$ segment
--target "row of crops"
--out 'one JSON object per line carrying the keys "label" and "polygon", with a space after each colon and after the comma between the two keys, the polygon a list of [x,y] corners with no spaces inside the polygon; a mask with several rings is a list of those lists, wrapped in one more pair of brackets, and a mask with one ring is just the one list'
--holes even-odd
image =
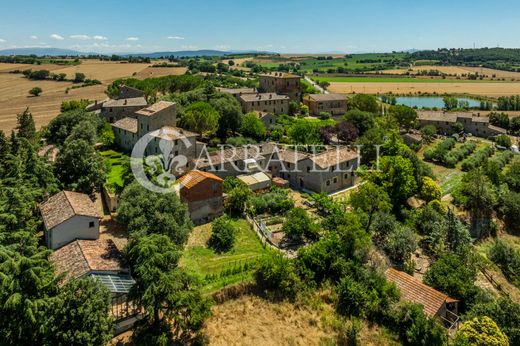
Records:
{"label": "row of crops", "polygon": [[449,138],[444,140],[435,146],[427,150],[424,154],[425,160],[432,161],[442,164],[450,168],[454,168],[457,163],[462,160],[475,151],[477,145],[475,142],[471,141],[466,142],[459,147],[455,147],[456,143],[455,139]]}
{"label": "row of crops", "polygon": [[500,152],[494,157],[489,160],[489,162],[491,162],[495,164],[499,169],[503,169],[512,159],[514,157],[514,153],[513,152],[509,150],[505,150]]}
{"label": "row of crops", "polygon": [[495,150],[492,146],[485,146],[468,157],[462,162],[461,169],[466,172],[478,167],[482,165],[486,159],[494,154]]}

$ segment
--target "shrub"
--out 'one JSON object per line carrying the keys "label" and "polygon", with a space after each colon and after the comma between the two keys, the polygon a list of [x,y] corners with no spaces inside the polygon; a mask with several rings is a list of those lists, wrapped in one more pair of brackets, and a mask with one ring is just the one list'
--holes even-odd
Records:
{"label": "shrub", "polygon": [[505,135],[500,135],[498,136],[497,136],[495,141],[498,146],[501,146],[506,148],[510,148],[512,144],[511,138],[509,136]]}
{"label": "shrub", "polygon": [[462,162],[462,167],[461,165],[462,170],[466,172],[478,167],[482,165],[487,158],[491,156],[494,152],[494,148],[490,146],[487,146],[477,151],[463,161]]}
{"label": "shrub", "polygon": [[504,346],[509,346],[509,341],[507,337],[492,319],[486,316],[478,317],[463,323],[457,333],[453,344],[457,346],[470,345]]}
{"label": "shrub", "polygon": [[424,156],[425,160],[432,161],[442,161],[444,157],[448,152],[450,150],[454,147],[456,143],[455,139],[451,138],[447,138],[438,144],[436,146],[425,151]]}
{"label": "shrub", "polygon": [[35,87],[29,90],[29,94],[35,96],[35,97],[39,96],[42,92],[42,89],[39,87]]}
{"label": "shrub", "polygon": [[443,158],[443,162],[446,166],[451,168],[455,167],[456,163],[465,158],[472,153],[476,148],[476,143],[472,141],[469,141],[454,149],[447,153],[445,157]]}
{"label": "shrub", "polygon": [[287,213],[290,209],[294,208],[294,203],[285,189],[278,188],[274,188],[269,192],[265,193],[261,195],[257,195],[251,198],[250,201],[253,213],[257,215],[265,213],[276,214],[283,214]]}
{"label": "shrub", "polygon": [[230,219],[226,216],[223,216],[216,219],[212,222],[212,233],[210,238],[207,244],[217,252],[226,252],[230,250],[233,246],[235,241],[236,235],[236,231],[234,226]]}
{"label": "shrub", "polygon": [[421,198],[422,198],[427,202],[429,202],[435,200],[440,200],[442,192],[439,186],[432,178],[428,177],[424,177],[422,183],[421,191],[420,192]]}
{"label": "shrub", "polygon": [[260,287],[267,290],[275,291],[283,296],[293,297],[297,291],[299,284],[299,278],[295,271],[291,260],[280,253],[276,252],[263,257],[255,273],[255,280]]}
{"label": "shrub", "polygon": [[416,234],[409,228],[404,226],[400,226],[395,228],[389,235],[386,244],[385,249],[390,258],[395,261],[399,263],[403,263],[409,259],[412,253],[417,247]]}
{"label": "shrub", "polygon": [[490,260],[494,262],[501,270],[506,278],[518,287],[520,287],[520,252],[513,246],[509,244],[502,240],[496,240],[489,249],[488,253]]}
{"label": "shrub", "polygon": [[305,210],[301,208],[294,208],[288,213],[287,218],[282,227],[282,231],[284,232],[286,236],[293,239],[297,241],[302,241],[304,237],[309,238],[314,237],[317,231],[316,226],[310,218]]}

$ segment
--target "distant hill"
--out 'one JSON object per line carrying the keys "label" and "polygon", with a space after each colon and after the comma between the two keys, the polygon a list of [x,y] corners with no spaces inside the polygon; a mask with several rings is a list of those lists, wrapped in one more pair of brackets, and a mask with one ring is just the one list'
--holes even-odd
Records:
{"label": "distant hill", "polygon": [[[184,50],[182,51],[169,51],[146,53],[121,53],[115,55],[139,57],[158,58],[169,56],[182,57],[207,56],[222,56],[230,54],[276,54],[271,52],[249,51],[231,51],[209,50]],[[17,48],[0,50],[0,56],[21,55],[52,56],[76,56],[99,55],[113,55],[111,54],[103,54],[92,52],[82,52],[73,50],[56,48]]]}
{"label": "distant hill", "polygon": [[77,51],[68,49],[52,48],[40,48],[36,47],[34,48],[17,48],[0,50],[0,56],[21,55],[26,55],[49,56],[77,56],[95,54],[91,53],[81,52]]}

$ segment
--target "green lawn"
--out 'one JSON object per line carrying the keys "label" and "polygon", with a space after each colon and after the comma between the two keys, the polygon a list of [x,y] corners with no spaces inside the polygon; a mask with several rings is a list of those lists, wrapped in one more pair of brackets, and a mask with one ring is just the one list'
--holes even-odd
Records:
{"label": "green lawn", "polygon": [[211,225],[207,224],[195,227],[190,236],[186,247],[180,261],[180,265],[184,267],[191,273],[198,277],[203,282],[203,291],[207,293],[215,291],[225,286],[252,279],[253,270],[256,263],[260,257],[268,252],[267,248],[263,246],[260,240],[256,234],[250,227],[247,221],[243,219],[235,219],[232,221],[236,228],[237,232],[235,244],[233,248],[228,252],[219,254],[207,247],[207,242],[211,235]]}
{"label": "green lawn", "polygon": [[124,161],[128,160],[128,157],[121,153],[112,150],[101,151],[100,153],[104,160],[107,171],[107,176],[106,181],[107,185],[111,186],[115,186],[124,187],[123,177],[125,170]]}

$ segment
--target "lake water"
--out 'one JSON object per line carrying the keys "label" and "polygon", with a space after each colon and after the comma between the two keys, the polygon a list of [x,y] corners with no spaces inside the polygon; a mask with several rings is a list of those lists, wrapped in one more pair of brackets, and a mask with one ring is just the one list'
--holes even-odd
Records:
{"label": "lake water", "polygon": [[[438,108],[443,108],[444,104],[443,97],[427,96],[404,96],[402,97],[396,97],[397,104],[404,105],[411,107],[424,108],[422,107],[431,108],[437,107]],[[469,102],[469,107],[480,107],[480,101],[474,99],[468,98],[456,98],[460,101],[465,101]]]}

